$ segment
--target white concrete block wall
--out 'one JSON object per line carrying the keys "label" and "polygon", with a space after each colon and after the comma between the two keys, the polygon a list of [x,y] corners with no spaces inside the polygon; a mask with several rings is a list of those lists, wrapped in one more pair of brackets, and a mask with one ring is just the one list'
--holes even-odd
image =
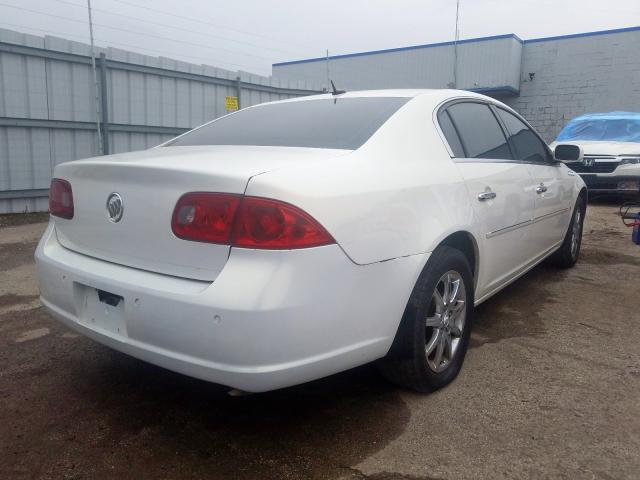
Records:
{"label": "white concrete block wall", "polygon": [[[552,39],[529,40],[524,43],[521,74],[520,93],[519,97],[501,98],[531,122],[548,141],[552,141],[569,119],[582,114],[619,110],[640,112],[640,28],[621,31]],[[531,80],[530,73],[534,74]]]}
{"label": "white concrete block wall", "polygon": [[[494,40],[478,39],[461,44],[458,56],[458,86],[469,89],[510,86],[520,94],[497,97],[517,110],[535,126],[548,141],[552,141],[569,119],[582,114],[620,110],[640,112],[640,26],[622,29],[524,41],[514,36],[500,36]],[[439,44],[405,49],[339,56],[329,62],[330,74],[338,87],[353,90],[373,88],[445,88],[452,80],[453,62],[453,49],[450,44]],[[303,61],[274,65],[274,77],[289,80],[300,79],[326,84],[326,63],[322,61]]]}
{"label": "white concrete block wall", "polygon": [[[452,42],[441,43],[344,55],[330,56],[328,62],[329,76],[340,89],[354,90],[396,88],[447,88],[454,83],[454,47]],[[510,90],[517,90],[521,60],[522,41],[514,35],[498,35],[500,36],[462,40],[457,47],[458,62],[457,81],[459,88],[506,88]],[[273,77],[287,80],[294,80],[298,79],[327,86],[327,60],[320,58],[273,64]]]}

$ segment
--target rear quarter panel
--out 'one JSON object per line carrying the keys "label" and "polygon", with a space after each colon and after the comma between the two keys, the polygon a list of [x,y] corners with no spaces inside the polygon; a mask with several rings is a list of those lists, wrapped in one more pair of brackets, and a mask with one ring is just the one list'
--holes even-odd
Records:
{"label": "rear quarter panel", "polygon": [[275,198],[289,202],[305,210],[320,222],[333,236],[353,262],[362,265],[431,251],[448,235],[459,230],[467,230],[474,234],[473,215],[466,188],[433,124],[433,111],[438,103],[428,96],[418,96],[410,101],[393,116],[359,149],[348,155],[323,162],[291,167],[252,177],[245,194]]}

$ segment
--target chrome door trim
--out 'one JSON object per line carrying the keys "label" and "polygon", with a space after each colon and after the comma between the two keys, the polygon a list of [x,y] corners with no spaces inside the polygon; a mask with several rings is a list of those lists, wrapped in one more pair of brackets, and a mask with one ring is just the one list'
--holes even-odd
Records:
{"label": "chrome door trim", "polygon": [[543,215],[534,218],[532,223],[535,223],[564,213],[570,211],[570,207],[567,207],[560,210]]}
{"label": "chrome door trim", "polygon": [[486,233],[486,239],[492,238],[499,235],[510,232],[517,229],[524,227],[533,223],[533,220],[527,220],[522,222],[490,232]]}

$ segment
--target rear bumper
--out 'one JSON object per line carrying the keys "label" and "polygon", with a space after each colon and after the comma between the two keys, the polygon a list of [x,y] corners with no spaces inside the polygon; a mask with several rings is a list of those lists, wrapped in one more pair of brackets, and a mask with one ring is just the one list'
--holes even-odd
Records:
{"label": "rear bumper", "polygon": [[[58,243],[54,227],[50,224],[35,253],[42,302],[53,316],[71,328],[101,343],[138,358],[174,371],[247,391],[265,391],[305,382],[372,361],[385,355],[391,344],[411,290],[428,255],[419,255],[363,266],[353,264],[337,245],[294,251],[259,251],[234,249],[226,265],[213,283],[171,277],[105,262],[70,251]],[[117,308],[99,302],[96,288],[123,297]]]}

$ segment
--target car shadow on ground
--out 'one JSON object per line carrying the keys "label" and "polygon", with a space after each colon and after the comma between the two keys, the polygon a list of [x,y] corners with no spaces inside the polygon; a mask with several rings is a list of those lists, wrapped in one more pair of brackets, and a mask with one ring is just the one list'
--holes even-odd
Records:
{"label": "car shadow on ground", "polygon": [[[149,458],[148,462],[135,461],[136,468],[154,469],[159,465],[176,469],[174,477],[183,471],[203,475],[214,470],[223,478],[280,478],[292,474],[309,478],[330,478],[353,473],[351,467],[384,447],[403,432],[411,414],[402,397],[404,391],[387,383],[371,364],[303,385],[271,392],[230,398],[227,388],[179,375],[134,359],[95,344],[89,346],[98,355],[90,355],[91,361],[74,361],[70,374],[74,380],[70,397],[91,407],[93,422],[100,417],[106,422],[104,431],[112,444],[125,444]],[[554,300],[546,286],[555,279],[560,282],[563,272],[541,265],[479,308],[471,348],[509,338],[544,334],[544,327],[536,310]]]}
{"label": "car shadow on ground", "polygon": [[[365,478],[353,468],[403,434],[411,416],[405,392],[382,379],[371,364],[313,382],[273,392],[230,398],[227,388],[179,375],[118,353],[85,338],[72,335],[63,327],[50,319],[41,308],[11,314],[21,332],[30,321],[36,326],[47,325],[52,334],[41,339],[37,350],[25,343],[6,351],[8,363],[15,366],[18,373],[11,375],[11,389],[0,391],[3,400],[14,413],[2,418],[12,436],[12,460],[3,463],[17,471],[33,473],[35,466],[42,475],[54,478],[116,477],[129,478],[324,478]],[[544,335],[544,324],[538,313],[544,304],[555,301],[553,284],[564,279],[565,272],[541,265],[478,308],[471,348],[511,338]],[[372,478],[391,479],[404,478],[395,474],[382,474]],[[424,397],[437,408],[438,395]],[[22,404],[29,405],[29,412],[19,410]]]}
{"label": "car shadow on ground", "polygon": [[139,459],[133,463],[147,475],[160,465],[175,469],[172,478],[179,478],[182,472],[209,477],[212,470],[221,478],[282,478],[294,473],[296,477],[318,478],[335,477],[350,473],[349,466],[357,464],[401,434],[411,415],[401,397],[401,392],[383,380],[373,366],[366,366],[303,385],[272,392],[236,397],[229,397],[227,388],[179,375],[95,345],[100,352],[98,361],[78,365],[76,372],[69,372],[74,379],[72,397],[90,407],[93,422],[102,417],[110,444],[127,444],[132,452],[139,451],[150,460],[141,464]]}
{"label": "car shadow on ground", "polygon": [[476,308],[476,315],[469,348],[476,348],[485,344],[499,342],[510,338],[543,336],[546,332],[541,312],[546,305],[555,303],[557,299],[552,285],[562,282],[566,276],[566,272],[550,266],[543,264],[536,267],[495,295],[484,302]]}

